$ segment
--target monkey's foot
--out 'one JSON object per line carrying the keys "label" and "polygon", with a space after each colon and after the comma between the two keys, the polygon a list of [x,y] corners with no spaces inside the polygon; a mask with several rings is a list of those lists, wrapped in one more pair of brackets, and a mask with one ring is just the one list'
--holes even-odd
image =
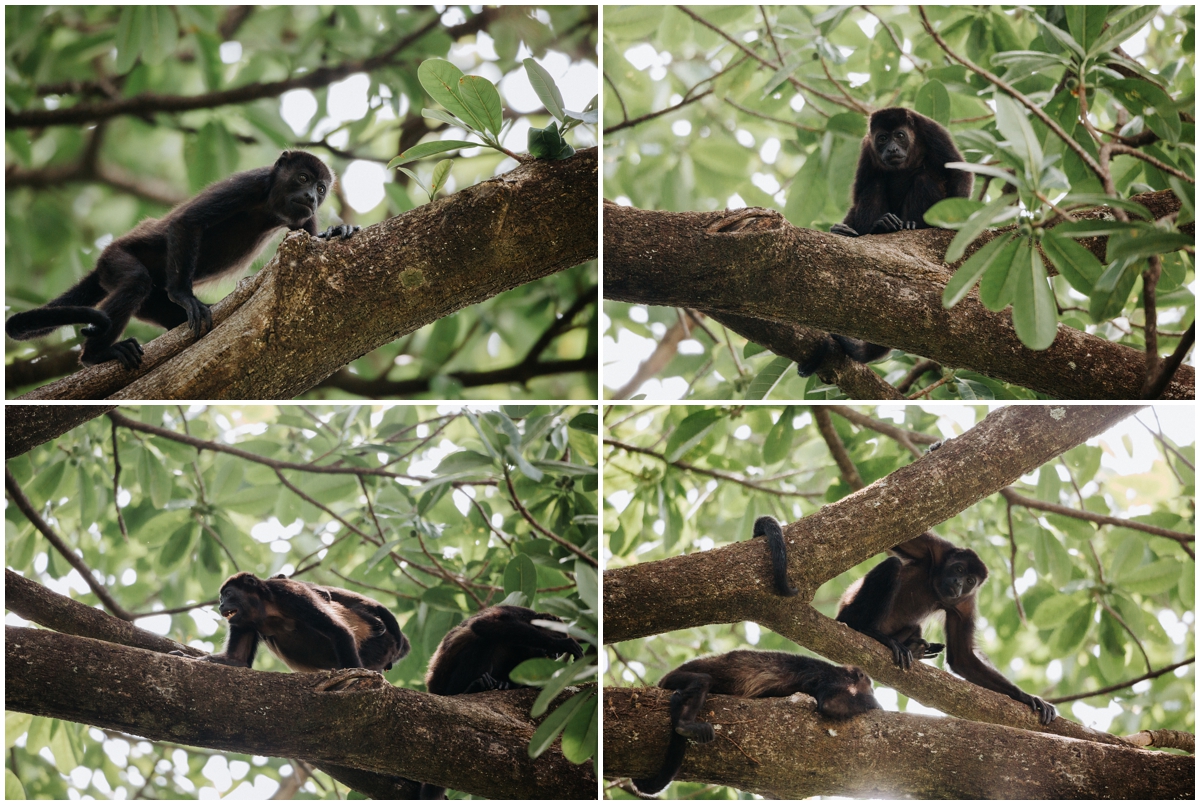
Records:
{"label": "monkey's foot", "polygon": [[715,732],[713,727],[710,723],[704,722],[687,722],[678,724],[675,729],[677,733],[697,743],[704,744],[708,743],[714,740],[715,736]]}
{"label": "monkey's foot", "polygon": [[372,670],[363,668],[337,670],[328,678],[321,681],[315,686],[315,690],[323,692],[332,691],[363,690],[382,686],[385,682],[381,673]]}
{"label": "monkey's foot", "polygon": [[98,352],[89,352],[86,342],[80,358],[81,363],[86,366],[92,366],[112,360],[118,360],[126,370],[134,370],[139,369],[142,361],[143,349],[137,340],[132,337],[123,341],[118,342],[105,349]]}

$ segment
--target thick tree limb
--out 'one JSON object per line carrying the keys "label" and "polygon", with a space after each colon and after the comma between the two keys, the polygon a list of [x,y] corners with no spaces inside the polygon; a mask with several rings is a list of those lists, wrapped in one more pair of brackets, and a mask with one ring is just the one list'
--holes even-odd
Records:
{"label": "thick tree limb", "polygon": [[10,459],[23,454],[39,445],[52,440],[80,425],[116,407],[115,405],[69,405],[55,406],[10,404],[5,406],[4,418],[5,426],[5,459]]}
{"label": "thick tree limb", "polygon": [[[605,298],[633,303],[698,308],[715,317],[730,314],[818,328],[902,349],[948,366],[966,368],[1064,399],[1131,399],[1139,397],[1146,357],[1139,351],[1060,325],[1055,343],[1042,353],[1029,350],[1017,339],[1009,310],[993,314],[979,302],[977,290],[949,311],[942,308],[942,293],[954,270],[941,262],[953,232],[932,229],[848,239],[794,226],[770,210],[673,213],[641,210],[605,204]],[[1172,399],[1194,399],[1195,368],[1182,365],[1162,395]]]}
{"label": "thick tree limb", "polygon": [[[882,798],[972,799],[1191,798],[1194,790],[1195,758],[1116,745],[1097,744],[956,719],[894,713],[869,713],[841,723],[818,718],[812,698],[800,694],[790,699],[747,699],[711,695],[705,707],[705,718],[720,726],[714,743],[689,747],[678,779],[735,787],[781,800],[819,795]],[[607,778],[648,776],[661,765],[669,736],[668,691],[609,687],[605,689],[604,758]]]}
{"label": "thick tree limb", "polygon": [[877,553],[925,531],[1013,483],[1016,479],[1136,412],[1135,406],[1015,406],[995,411],[968,432],[859,491],[785,528],[789,562],[788,577],[801,591],[797,598],[781,598],[772,591],[769,555],[761,541],[746,540],[712,550],[604,572],[605,643],[612,643],[707,624],[752,620],[832,660],[862,665],[872,677],[950,715],[1097,740],[1114,740],[1061,717],[1043,729],[1028,708],[1003,695],[987,691],[925,664],[901,672],[883,646],[804,606],[821,584]]}
{"label": "thick tree limb", "polygon": [[517,799],[592,799],[597,791],[590,764],[573,766],[554,748],[532,761],[526,747],[536,725],[525,716],[538,691],[520,690],[445,698],[389,686],[381,676],[368,677],[350,690],[320,690],[323,684],[341,672],[310,674],[268,673],[201,662],[43,630],[6,627],[6,709],[130,732],[154,740],[166,740],[228,751],[298,758],[435,783],[485,797]]}
{"label": "thick tree limb", "polygon": [[328,243],[297,233],[287,236],[268,265],[213,308],[214,330],[196,341],[184,325],[147,344],[141,370],[132,373],[109,361],[25,395],[22,399],[284,399],[302,392],[365,353],[458,310],[515,287],[596,258],[597,149],[591,147],[564,161],[538,160],[361,231],[348,240]]}

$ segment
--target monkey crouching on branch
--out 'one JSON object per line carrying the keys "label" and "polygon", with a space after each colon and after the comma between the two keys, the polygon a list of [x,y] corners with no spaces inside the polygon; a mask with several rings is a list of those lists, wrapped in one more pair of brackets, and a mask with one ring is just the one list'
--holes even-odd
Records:
{"label": "monkey crouching on branch", "polygon": [[[843,222],[832,226],[830,233],[850,237],[892,233],[896,231],[929,228],[924,219],[925,213],[938,202],[950,197],[969,198],[973,184],[973,173],[945,167],[947,163],[964,161],[949,132],[937,122],[911,110],[897,107],[876,111],[870,117],[868,134],[863,139],[853,187],[853,203]],[[804,378],[815,372],[830,350],[839,348],[859,363],[869,363],[886,355],[891,348],[840,335],[832,334],[797,368]]]}
{"label": "monkey crouching on branch", "polygon": [[[563,633],[532,624],[534,620],[562,622],[558,617],[523,607],[510,605],[495,605],[481,611],[457,624],[444,637],[430,660],[425,680],[428,692],[439,695],[455,695],[523,687],[509,678],[510,673],[525,660],[537,658],[555,658],[566,654],[578,660],[584,652],[576,640]],[[442,799],[446,788],[429,784],[422,784],[420,799]]]}
{"label": "monkey crouching on branch", "polygon": [[752,698],[779,698],[802,692],[817,700],[817,712],[830,719],[843,720],[864,712],[882,709],[874,696],[871,682],[863,670],[855,666],[839,666],[820,660],[786,652],[746,650],[737,650],[726,654],[692,660],[665,675],[658,683],[659,687],[675,691],[670,699],[670,715],[673,730],[663,766],[654,777],[631,781],[642,794],[656,794],[671,782],[681,767],[689,740],[702,744],[711,742],[715,736],[713,724],[697,720],[710,693]]}
{"label": "monkey crouching on branch", "polygon": [[141,365],[143,350],[135,338],[118,341],[132,316],[170,329],[186,322],[197,339],[213,326],[209,307],[194,296],[193,285],[241,271],[252,262],[269,238],[281,228],[302,229],[319,238],[349,237],[359,226],[334,225],[318,235],[317,210],[334,184],[334,176],[320,159],[304,151],[284,151],[272,167],[244,171],[214,184],[159,219],[147,219],[108,245],[101,253],[94,269],[68,291],[41,307],[9,317],[5,331],[14,339],[27,340],[43,336],[64,325],[84,324],[85,341],[80,359],[85,366],[117,359],[127,370]]}
{"label": "monkey crouching on branch", "polygon": [[[974,642],[977,592],[989,574],[986,566],[974,551],[958,547],[929,532],[889,549],[893,555],[873,568],[865,577],[849,587],[842,597],[837,620],[874,639],[890,649],[897,666],[908,669],[914,660],[935,655],[945,649],[947,663],[954,672],[977,685],[1006,695],[1029,706],[1044,724],[1049,724],[1057,715],[1056,707],[1042,699],[1024,692],[989,665],[977,654]],[[937,611],[945,614],[945,645],[929,643],[922,638],[921,628],[924,622]]]}
{"label": "monkey crouching on branch", "polygon": [[218,610],[229,624],[226,642],[222,652],[197,659],[233,666],[252,667],[260,638],[291,670],[299,672],[363,668],[380,672],[387,670],[409,653],[410,645],[391,612],[377,601],[349,590],[292,580],[280,575],[263,581],[247,571],[232,576],[222,585]]}

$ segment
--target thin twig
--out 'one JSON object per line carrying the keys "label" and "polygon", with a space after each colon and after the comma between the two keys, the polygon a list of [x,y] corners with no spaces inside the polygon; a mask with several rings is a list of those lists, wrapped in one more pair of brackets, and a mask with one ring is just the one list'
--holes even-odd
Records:
{"label": "thin twig", "polygon": [[1047,701],[1056,704],[1079,700],[1109,693],[1132,686],[1142,681],[1158,677],[1195,662],[1195,655],[1185,660],[1155,671],[1150,672],[1129,680],[1092,691],[1048,699]]}
{"label": "thin twig", "polygon": [[536,530],[559,545],[580,558],[593,567],[598,567],[597,560],[575,545],[541,525],[525,507],[517,494],[507,467],[505,467],[504,474],[511,502],[528,523]]}
{"label": "thin twig", "polygon": [[665,455],[654,450],[625,443],[618,440],[605,437],[603,443],[625,451],[650,456],[679,469],[735,483],[762,492],[783,497],[819,498],[824,496],[824,492],[809,492],[782,490],[771,488],[730,473],[698,467],[679,460],[673,461],[668,461]]}

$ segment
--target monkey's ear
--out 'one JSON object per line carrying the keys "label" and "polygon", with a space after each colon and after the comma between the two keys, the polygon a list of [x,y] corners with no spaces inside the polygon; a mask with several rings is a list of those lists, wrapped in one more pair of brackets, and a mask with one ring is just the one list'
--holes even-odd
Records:
{"label": "monkey's ear", "polygon": [[292,151],[284,150],[278,159],[275,166],[280,167],[286,164],[291,159],[292,155]]}

